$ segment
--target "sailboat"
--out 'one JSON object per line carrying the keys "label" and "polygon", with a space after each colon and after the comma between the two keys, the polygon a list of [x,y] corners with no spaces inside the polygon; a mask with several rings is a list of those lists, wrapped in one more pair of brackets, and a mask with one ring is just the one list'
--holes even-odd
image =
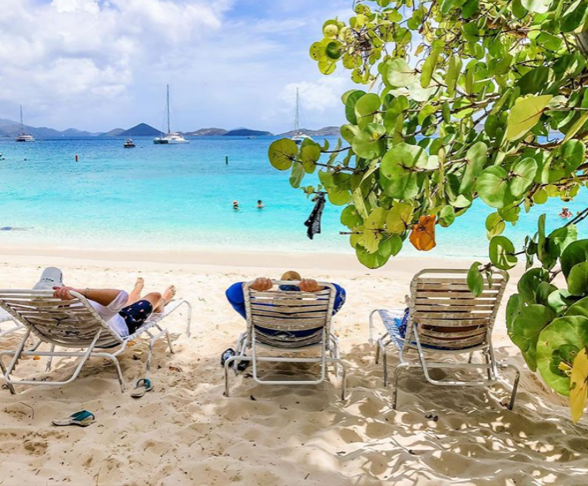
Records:
{"label": "sailboat", "polygon": [[296,109],[295,118],[294,135],[292,139],[296,144],[300,144],[306,139],[312,139],[303,133],[300,129],[300,106],[299,87],[296,90]]}
{"label": "sailboat", "polygon": [[191,143],[183,137],[180,133],[175,132],[171,132],[170,123],[170,92],[169,85],[167,85],[167,111],[166,109],[167,117],[167,134],[162,137],[158,137],[153,140],[154,144],[162,144],[166,145],[173,144],[186,144]]}
{"label": "sailboat", "polygon": [[35,142],[35,140],[33,136],[26,133],[24,128],[23,111],[22,104],[20,107],[21,134],[20,135],[16,137],[15,141],[18,142]]}

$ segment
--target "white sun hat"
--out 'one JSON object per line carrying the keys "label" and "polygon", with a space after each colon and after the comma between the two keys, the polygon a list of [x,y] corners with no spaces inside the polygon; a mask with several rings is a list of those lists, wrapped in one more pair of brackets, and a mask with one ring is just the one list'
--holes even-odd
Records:
{"label": "white sun hat", "polygon": [[53,267],[47,267],[43,272],[39,281],[33,288],[35,290],[53,290],[53,287],[63,287],[63,277],[62,272],[60,269]]}

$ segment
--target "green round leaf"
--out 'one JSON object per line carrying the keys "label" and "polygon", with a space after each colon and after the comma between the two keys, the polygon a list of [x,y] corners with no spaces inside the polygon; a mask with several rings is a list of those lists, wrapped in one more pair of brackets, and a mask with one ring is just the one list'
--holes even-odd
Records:
{"label": "green round leaf", "polygon": [[428,162],[428,157],[426,151],[421,147],[416,145],[412,145],[402,142],[388,151],[382,160],[381,167],[382,174],[390,179],[403,174],[405,170],[413,168],[417,166],[425,166]]}
{"label": "green round leaf", "polygon": [[358,99],[355,105],[355,111],[359,127],[362,128],[373,122],[374,116],[379,110],[381,102],[379,96],[372,93],[368,93]]}
{"label": "green round leaf", "polygon": [[585,262],[574,265],[571,269],[567,278],[568,288],[571,295],[580,296],[584,296],[588,291],[588,262]]}
{"label": "green round leaf", "polygon": [[405,87],[415,82],[416,78],[415,72],[410,67],[404,59],[397,58],[388,63],[387,72],[387,77],[386,79],[390,86],[395,87]]}
{"label": "green round leaf", "polygon": [[337,187],[332,187],[334,188],[327,189],[328,194],[328,198],[331,203],[336,206],[341,206],[345,205],[349,203],[351,199],[351,195],[349,191],[344,189],[341,189]]}
{"label": "green round leaf", "polygon": [[494,236],[490,242],[489,249],[489,254],[491,262],[498,268],[504,270],[508,270],[512,268],[516,265],[518,260],[516,256],[514,256],[515,250],[513,243],[507,238],[503,236]]}
{"label": "green round leaf", "polygon": [[438,214],[438,223],[443,227],[449,227],[454,222],[456,217],[454,208],[450,205],[446,205]]}
{"label": "green round leaf", "polygon": [[545,306],[537,304],[533,304],[522,309],[520,313],[514,320],[511,327],[510,336],[512,340],[521,350],[524,358],[527,364],[532,371],[537,370],[537,345],[541,331],[554,319],[555,315],[552,310]]}
{"label": "green round leaf", "polygon": [[579,316],[570,316],[556,319],[541,332],[537,344],[536,351],[537,366],[544,381],[557,392],[566,397],[569,393],[569,377],[559,370],[558,365],[563,360],[569,363],[569,359],[573,363],[573,355],[588,345],[588,318]]}
{"label": "green round leaf", "polygon": [[470,290],[474,295],[479,296],[483,292],[484,286],[484,280],[482,274],[479,269],[482,263],[478,262],[474,262],[470,268],[467,275],[467,283]]}
{"label": "green round leaf", "polygon": [[358,123],[355,107],[358,100],[363,97],[366,93],[360,90],[355,90],[347,95],[345,103],[345,112],[347,120],[353,125],[357,125]]}
{"label": "green round leaf", "polygon": [[554,0],[521,0],[521,3],[524,8],[531,12],[542,14],[548,12],[550,7]]}
{"label": "green round leaf", "polygon": [[533,183],[538,169],[538,165],[534,158],[528,157],[516,162],[511,169],[514,177],[510,182],[510,191],[515,198],[519,198],[524,195]]}
{"label": "green round leaf", "polygon": [[395,202],[392,208],[388,213],[386,221],[386,227],[388,232],[392,234],[401,235],[410,227],[414,210],[413,206],[411,204],[402,202]]}
{"label": "green round leaf", "polygon": [[298,154],[298,147],[294,141],[289,139],[281,139],[272,143],[269,148],[268,154],[270,162],[275,169],[282,170],[289,170],[293,162]]}
{"label": "green round leaf", "polygon": [[386,147],[386,139],[384,138],[386,133],[384,126],[374,123],[369,124],[354,137],[352,148],[353,150],[358,156],[369,160],[381,157],[385,153]]}
{"label": "green round leaf", "polygon": [[363,218],[359,214],[354,205],[347,206],[342,212],[340,220],[342,224],[349,228],[349,229],[353,229],[363,225]]}
{"label": "green round leaf", "polygon": [[567,280],[571,270],[576,265],[588,261],[588,240],[578,240],[568,245],[562,254],[560,260],[562,271]]}
{"label": "green round leaf", "polygon": [[541,117],[546,106],[553,97],[552,95],[544,95],[540,96],[532,96],[525,98],[519,98],[509,113],[507,124],[507,139],[513,141],[519,139],[535,126]]}
{"label": "green round leaf", "polygon": [[479,177],[476,184],[476,188],[481,199],[489,206],[495,208],[501,208],[509,204],[511,197],[508,188],[508,174],[502,167],[496,166],[491,166],[484,170]]}

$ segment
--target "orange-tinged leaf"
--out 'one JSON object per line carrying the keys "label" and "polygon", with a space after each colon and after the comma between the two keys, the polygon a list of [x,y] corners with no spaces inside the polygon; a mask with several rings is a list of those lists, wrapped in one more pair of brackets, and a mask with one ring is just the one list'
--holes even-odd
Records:
{"label": "orange-tinged leaf", "polygon": [[430,251],[436,246],[435,237],[435,228],[436,216],[421,216],[418,223],[414,225],[413,229],[410,236],[410,241],[417,250],[422,251]]}
{"label": "orange-tinged leaf", "polygon": [[588,353],[586,349],[580,351],[574,360],[570,381],[570,407],[572,419],[574,423],[578,422],[582,415],[585,407],[588,396],[588,386],[587,382],[588,378]]}

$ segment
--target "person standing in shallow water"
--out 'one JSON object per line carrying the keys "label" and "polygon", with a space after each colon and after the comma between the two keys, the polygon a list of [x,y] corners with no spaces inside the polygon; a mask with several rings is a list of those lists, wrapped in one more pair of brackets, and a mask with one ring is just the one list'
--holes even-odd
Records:
{"label": "person standing in shallow water", "polygon": [[234,200],[236,201],[233,201],[233,209],[237,211],[239,210],[239,205],[238,201]]}
{"label": "person standing in shallow water", "polygon": [[262,209],[264,208],[264,204],[263,204],[262,200],[258,200],[257,203],[257,209]]}

